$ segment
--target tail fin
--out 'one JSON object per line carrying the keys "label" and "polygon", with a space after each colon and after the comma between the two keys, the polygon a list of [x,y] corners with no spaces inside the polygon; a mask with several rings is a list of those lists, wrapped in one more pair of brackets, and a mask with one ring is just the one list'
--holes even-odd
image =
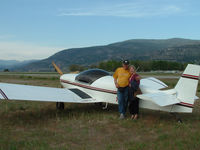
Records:
{"label": "tail fin", "polygon": [[52,64],[56,70],[60,75],[63,75],[63,73],[57,65],[53,62],[52,63]]}
{"label": "tail fin", "polygon": [[200,66],[198,65],[188,64],[182,75],[179,80],[176,86],[175,85],[175,89],[177,92],[177,98],[183,103],[185,103],[189,105],[193,105],[196,95],[197,88],[199,79],[200,71]]}

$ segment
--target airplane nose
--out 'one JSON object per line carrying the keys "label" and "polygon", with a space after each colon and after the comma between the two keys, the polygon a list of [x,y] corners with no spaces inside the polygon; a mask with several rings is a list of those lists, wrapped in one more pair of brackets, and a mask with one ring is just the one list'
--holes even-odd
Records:
{"label": "airplane nose", "polygon": [[60,78],[60,80],[62,80],[64,76],[65,75],[61,75]]}

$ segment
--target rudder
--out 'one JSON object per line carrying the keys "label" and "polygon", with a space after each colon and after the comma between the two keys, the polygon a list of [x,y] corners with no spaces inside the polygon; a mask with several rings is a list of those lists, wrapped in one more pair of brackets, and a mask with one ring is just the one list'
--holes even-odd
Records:
{"label": "rudder", "polygon": [[193,105],[196,95],[197,88],[199,79],[200,71],[200,67],[199,65],[189,64],[188,64],[182,75],[179,80],[175,87],[175,89],[177,92],[177,97],[181,102],[189,105]]}

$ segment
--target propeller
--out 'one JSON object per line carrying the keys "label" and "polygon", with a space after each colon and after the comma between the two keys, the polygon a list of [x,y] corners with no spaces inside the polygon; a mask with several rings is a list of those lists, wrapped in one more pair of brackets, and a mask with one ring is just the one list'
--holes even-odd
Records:
{"label": "propeller", "polygon": [[52,63],[52,64],[57,72],[61,75],[63,75],[63,73],[59,67],[53,62]]}

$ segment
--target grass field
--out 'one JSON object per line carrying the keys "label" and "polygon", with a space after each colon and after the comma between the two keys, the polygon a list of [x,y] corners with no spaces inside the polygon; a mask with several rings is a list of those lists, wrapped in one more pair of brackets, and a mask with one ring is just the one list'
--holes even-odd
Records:
{"label": "grass field", "polygon": [[[140,109],[140,119],[135,121],[129,119],[131,115],[127,114],[127,119],[121,121],[118,118],[118,109],[117,105],[109,105],[108,110],[102,110],[102,108],[93,104],[65,104],[65,111],[60,111],[56,110],[55,103],[31,102],[19,101],[0,101],[0,150],[68,150],[105,150],[137,150],[141,149],[148,150],[198,150],[200,146],[200,102],[196,101],[194,110],[192,114],[179,114],[184,123],[183,124],[177,123],[175,119],[169,113]],[[31,85],[35,85],[56,87],[60,87],[59,80],[57,77],[51,76],[45,76],[9,75],[0,74],[0,82],[15,83]],[[171,87],[175,85],[178,79],[161,79]],[[198,96],[200,96],[200,87],[198,87]]]}

